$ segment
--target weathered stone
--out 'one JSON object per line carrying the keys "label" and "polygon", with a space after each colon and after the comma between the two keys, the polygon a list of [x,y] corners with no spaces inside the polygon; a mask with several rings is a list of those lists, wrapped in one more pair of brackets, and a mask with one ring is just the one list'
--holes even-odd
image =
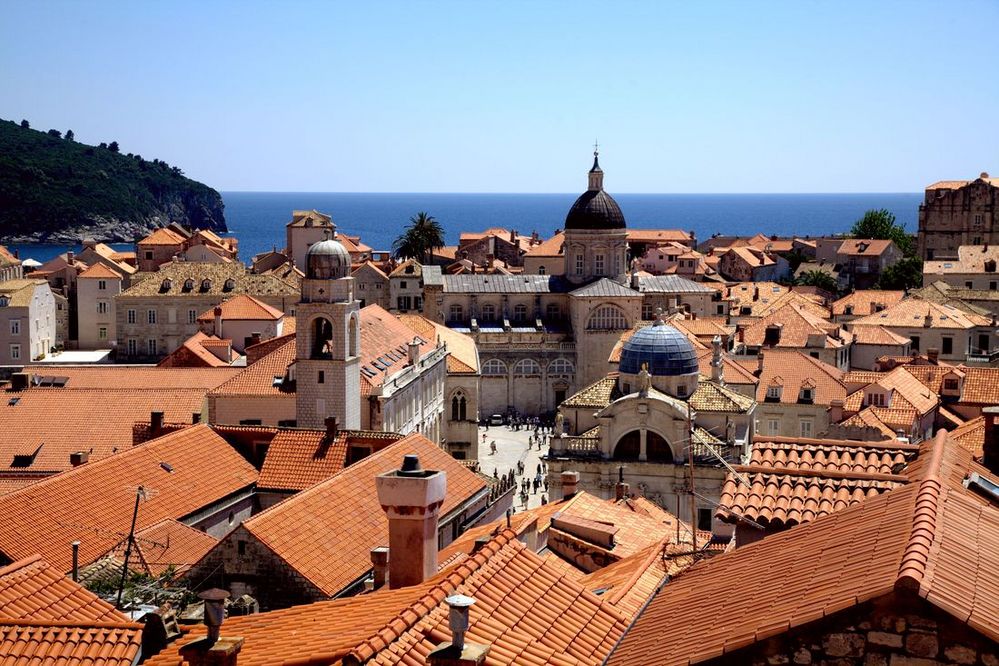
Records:
{"label": "weathered stone", "polygon": [[864,666],[888,666],[888,655],[881,653],[868,653],[864,662]]}
{"label": "weathered stone", "polygon": [[936,657],[939,651],[939,642],[936,634],[922,633],[909,633],[906,638],[905,643],[905,648],[908,653],[918,657]]}
{"label": "weathered stone", "polygon": [[917,615],[909,615],[905,618],[912,627],[927,629],[937,629],[937,622],[932,619]]}
{"label": "weathered stone", "polygon": [[991,653],[982,653],[981,658],[982,664],[985,666],[999,666],[999,656]]}
{"label": "weathered stone", "polygon": [[890,662],[890,666],[939,666],[942,662],[932,659],[903,656],[905,655],[892,654]]}
{"label": "weathered stone", "polygon": [[944,656],[949,660],[961,664],[974,664],[976,661],[976,651],[966,646],[954,645],[944,649]]}
{"label": "weathered stone", "polygon": [[787,664],[790,662],[789,657],[785,654],[775,654],[767,657],[767,664],[771,666],[777,666]]}
{"label": "weathered stone", "polygon": [[841,658],[825,659],[819,662],[821,666],[853,666],[857,663],[855,659],[847,657],[839,657]]}
{"label": "weathered stone", "polygon": [[864,630],[865,631],[870,630],[872,625],[869,621],[864,621],[858,624],[858,626],[860,630]]}
{"label": "weathered stone", "polygon": [[865,640],[863,636],[858,634],[842,633],[834,633],[826,636],[824,640],[824,648],[827,655],[833,657],[856,656],[862,656],[865,644]]}
{"label": "weathered stone", "polygon": [[903,618],[897,618],[895,621],[895,631],[902,634],[906,629],[906,620]]}
{"label": "weathered stone", "polygon": [[872,631],[867,634],[867,638],[869,642],[875,645],[897,648],[903,647],[903,637],[900,635],[886,632]]}
{"label": "weathered stone", "polygon": [[795,652],[793,659],[793,664],[806,665],[812,663],[812,656],[810,651],[803,647]]}

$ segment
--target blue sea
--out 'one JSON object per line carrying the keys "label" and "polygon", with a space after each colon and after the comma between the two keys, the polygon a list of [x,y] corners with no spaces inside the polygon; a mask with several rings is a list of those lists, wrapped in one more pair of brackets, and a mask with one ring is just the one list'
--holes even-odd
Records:
{"label": "blue sea", "polygon": [[[239,238],[240,257],[247,263],[254,254],[284,246],[285,227],[294,209],[314,209],[330,214],[341,232],[361,236],[364,242],[376,250],[388,250],[414,213],[426,211],[438,219],[445,230],[447,244],[457,244],[459,233],[501,226],[529,236],[535,230],[544,238],[563,226],[566,213],[578,194],[482,194],[225,192],[223,196],[227,223],[231,234]],[[873,193],[861,194],[614,194],[631,228],[677,228],[694,232],[699,242],[715,234],[748,236],[753,234],[813,236],[847,232],[853,223],[868,209],[887,208],[905,228],[915,233],[921,193]],[[43,262],[70,248],[54,245],[12,245],[23,258],[30,257]],[[118,249],[133,249],[124,245]]]}

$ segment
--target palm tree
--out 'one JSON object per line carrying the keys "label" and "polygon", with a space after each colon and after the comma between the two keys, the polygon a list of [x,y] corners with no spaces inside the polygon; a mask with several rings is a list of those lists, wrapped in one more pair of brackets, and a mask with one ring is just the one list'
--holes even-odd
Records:
{"label": "palm tree", "polygon": [[415,258],[427,263],[431,261],[433,250],[444,247],[444,231],[437,219],[422,210],[409,220],[410,224],[400,236],[393,242],[393,250],[396,258]]}
{"label": "palm tree", "polygon": [[838,292],[838,286],[836,278],[832,275],[826,272],[819,270],[809,270],[800,275],[796,282],[800,285],[804,285],[817,287],[834,294]]}

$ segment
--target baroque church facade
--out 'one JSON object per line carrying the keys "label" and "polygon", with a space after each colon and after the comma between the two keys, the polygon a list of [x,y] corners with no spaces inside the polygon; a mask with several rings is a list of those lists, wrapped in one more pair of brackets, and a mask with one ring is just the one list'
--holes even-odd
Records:
{"label": "baroque church facade", "polygon": [[424,315],[474,338],[479,349],[481,373],[480,414],[513,413],[530,416],[551,413],[570,395],[606,375],[609,355],[622,333],[644,320],[651,320],[657,307],[667,311],[685,310],[700,316],[711,313],[718,291],[675,275],[660,276],[638,275],[637,268],[629,267],[626,221],[616,201],[605,190],[597,152],[588,175],[588,189],[574,202],[566,217],[562,253],[565,262],[563,275],[531,274],[460,274],[424,279]]}

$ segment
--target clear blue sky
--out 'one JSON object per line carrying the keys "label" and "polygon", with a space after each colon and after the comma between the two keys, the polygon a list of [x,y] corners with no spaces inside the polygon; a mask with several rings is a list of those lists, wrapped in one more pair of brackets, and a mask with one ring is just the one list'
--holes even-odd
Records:
{"label": "clear blue sky", "polygon": [[999,173],[999,73],[999,1],[921,2],[527,2],[61,2],[0,0],[0,118],[29,120],[35,129],[73,129],[82,142],[120,141],[123,151],[161,158],[220,190],[455,192],[575,192],[583,189],[594,138],[599,138],[609,192],[912,192],[937,179],[975,177],[982,169]]}

